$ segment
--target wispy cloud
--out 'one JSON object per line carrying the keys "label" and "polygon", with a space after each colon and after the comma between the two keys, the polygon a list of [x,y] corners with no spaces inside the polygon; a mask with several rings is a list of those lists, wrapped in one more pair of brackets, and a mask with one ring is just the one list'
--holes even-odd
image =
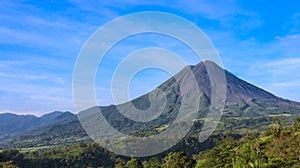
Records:
{"label": "wispy cloud", "polygon": [[300,68],[300,58],[287,58],[285,59],[277,60],[270,62],[269,62],[262,66],[268,67],[274,69],[284,67],[282,68],[293,69]]}
{"label": "wispy cloud", "polygon": [[278,41],[278,47],[280,47],[286,50],[285,56],[288,57],[300,57],[300,34],[290,34],[292,35],[288,35],[281,37],[277,36],[276,38]]}
{"label": "wispy cloud", "polygon": [[274,83],[282,83],[286,84],[289,83],[290,85],[291,86],[297,84],[295,85],[299,85],[300,73],[300,58],[291,58],[287,59],[284,59],[267,63],[262,69],[263,69],[268,73],[270,77],[269,78],[270,80],[271,78]]}
{"label": "wispy cloud", "polygon": [[0,60],[0,68],[12,67],[13,66],[25,64],[27,63],[27,61],[23,61],[11,60]]}
{"label": "wispy cloud", "polygon": [[290,82],[275,83],[274,82],[273,86],[278,87],[284,88],[299,87],[300,85],[300,81],[298,80]]}
{"label": "wispy cloud", "polygon": [[6,112],[11,111],[18,113],[41,114],[52,111],[56,110],[60,110],[64,111],[66,110],[70,111],[74,111],[73,106],[72,100],[71,93],[68,86],[62,86],[58,87],[58,86],[54,87],[53,85],[41,85],[38,83],[26,82],[18,80],[5,80],[1,79],[0,90],[0,101],[2,102],[0,105],[0,111]]}
{"label": "wispy cloud", "polygon": [[289,58],[277,59],[273,61],[270,61],[254,65],[255,69],[256,67],[256,72],[259,72],[252,78],[256,77],[258,81],[259,79],[261,85],[279,96],[295,100],[299,100],[300,96],[297,95],[299,94],[292,94],[300,92],[300,60],[299,56],[294,58]]}
{"label": "wispy cloud", "polygon": [[9,44],[16,44],[32,42],[38,40],[43,39],[42,36],[38,36],[33,34],[29,34],[28,32],[19,30],[15,30],[7,28],[2,26],[1,28],[0,26],[0,36],[1,34],[0,40],[2,43]]}
{"label": "wispy cloud", "polygon": [[61,78],[57,77],[53,77],[42,75],[17,75],[11,74],[1,73],[0,71],[0,77],[10,78],[14,78],[28,80],[44,80],[57,83],[58,84],[63,84],[66,82]]}

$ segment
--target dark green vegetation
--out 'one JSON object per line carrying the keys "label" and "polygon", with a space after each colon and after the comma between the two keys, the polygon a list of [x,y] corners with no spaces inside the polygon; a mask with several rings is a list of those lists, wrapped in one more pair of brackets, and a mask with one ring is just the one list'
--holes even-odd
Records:
{"label": "dark green vegetation", "polygon": [[27,152],[22,153],[17,150],[5,150],[0,153],[0,167],[12,167],[16,166],[21,167],[105,167],[132,168],[157,168],[161,167],[169,168],[214,167],[247,167],[251,168],[260,167],[300,167],[300,117],[296,120],[294,124],[289,126],[283,127],[282,122],[282,118],[275,117],[271,126],[268,130],[260,134],[248,134],[239,139],[234,139],[230,134],[224,135],[222,139],[218,141],[218,145],[210,149],[191,156],[183,152],[171,152],[149,158],[130,158],[119,156],[107,151],[96,144],[92,143],[87,144],[81,143],[74,145]]}
{"label": "dark green vegetation", "polygon": [[11,134],[26,133],[30,131],[32,132],[39,129],[45,129],[55,125],[76,120],[77,118],[75,115],[69,112],[60,112],[57,111],[38,117],[31,115],[19,115],[8,113],[0,114],[0,133],[1,137],[6,136],[4,135]]}
{"label": "dark green vegetation", "polygon": [[[32,146],[30,147],[37,146],[41,142],[45,141],[49,141],[51,138],[52,144],[58,144],[63,140],[66,144],[72,140],[72,142],[76,142],[75,140],[82,137],[84,133],[79,124],[77,120],[77,116],[69,112],[57,112],[57,111],[38,117],[31,115],[20,115],[12,114],[8,113],[0,114],[0,149],[3,148],[19,147],[19,144],[22,144],[27,147]],[[61,129],[66,127],[70,125],[71,123],[73,127],[72,129]],[[60,131],[55,131],[59,125]],[[15,143],[12,146],[11,143]],[[77,125],[73,123],[78,123]]]}
{"label": "dark green vegetation", "polygon": [[279,118],[275,118],[274,122],[271,128],[263,133],[259,135],[250,134],[245,136],[239,140],[234,140],[230,137],[227,138],[220,142],[217,146],[210,150],[201,153],[194,157],[197,161],[197,167],[255,167],[255,168],[262,167],[281,167],[285,168],[290,167],[300,167],[300,122],[300,118],[298,118],[294,124],[286,127],[282,127],[282,122]]}

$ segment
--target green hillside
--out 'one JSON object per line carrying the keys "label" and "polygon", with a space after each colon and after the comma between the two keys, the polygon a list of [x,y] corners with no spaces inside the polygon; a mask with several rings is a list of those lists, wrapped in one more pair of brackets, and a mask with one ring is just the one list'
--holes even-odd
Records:
{"label": "green hillside", "polygon": [[147,158],[130,158],[116,155],[108,151],[93,143],[80,143],[75,145],[45,149],[40,149],[32,151],[6,150],[0,153],[0,160],[2,167],[16,166],[21,167],[105,167],[123,167],[127,168],[144,167],[166,167],[164,168],[185,167],[187,168],[192,167],[231,167],[236,168],[243,167],[247,168],[264,167],[300,167],[300,117],[291,125],[283,127],[283,119],[280,117],[275,117],[271,126],[268,130],[260,134],[248,134],[237,140],[229,134],[223,134],[223,138],[213,140],[218,141],[216,146],[212,148],[194,155],[189,155],[183,152],[170,152]]}

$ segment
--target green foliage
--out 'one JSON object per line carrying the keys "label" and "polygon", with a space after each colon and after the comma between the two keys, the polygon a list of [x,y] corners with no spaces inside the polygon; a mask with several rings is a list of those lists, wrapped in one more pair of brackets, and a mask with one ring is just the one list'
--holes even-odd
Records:
{"label": "green foliage", "polygon": [[115,167],[116,168],[124,168],[126,164],[126,161],[120,158],[117,158],[115,162],[116,162]]}
{"label": "green foliage", "polygon": [[283,128],[281,125],[282,121],[276,117],[274,120],[274,126],[264,133],[259,136],[252,136],[248,135],[239,140],[235,140],[228,138],[224,140],[218,145],[212,149],[201,153],[195,157],[197,160],[197,167],[254,167],[252,168],[261,167],[300,167],[300,133],[297,129],[298,124],[300,116],[296,121],[293,127],[289,127]]}
{"label": "green foliage", "polygon": [[0,168],[16,168],[16,167],[13,163],[13,161],[8,161],[6,162],[0,162]]}
{"label": "green foliage", "polygon": [[190,157],[186,154],[182,152],[171,152],[164,158],[164,162],[162,166],[164,168],[191,168],[195,166],[196,162],[195,160]]}
{"label": "green foliage", "polygon": [[[56,167],[106,167],[129,168],[165,168],[218,167],[230,167],[236,168],[243,167],[247,168],[266,167],[300,167],[300,116],[291,126],[283,127],[282,118],[274,117],[272,126],[266,131],[259,135],[249,131],[246,135],[241,138],[234,134],[225,133],[211,136],[208,140],[201,144],[192,132],[177,145],[167,153],[161,154],[151,158],[141,158],[142,160],[135,158],[128,158],[116,155],[102,148],[98,145],[94,143],[78,143],[73,145],[57,147],[37,148],[34,150],[21,151],[17,150],[4,150],[0,152],[0,168],[5,167],[9,168],[16,167],[29,167],[33,168]],[[201,149],[208,149],[196,155],[192,158],[187,154],[183,152],[170,152],[171,151],[182,151],[185,149],[194,154]],[[217,145],[210,149],[215,144],[217,140]]]}
{"label": "green foliage", "polygon": [[142,163],[139,159],[135,158],[133,158],[127,162],[125,166],[125,168],[143,168],[143,164]]}
{"label": "green foliage", "polygon": [[43,168],[46,167],[102,167],[100,166],[108,167],[112,167],[115,162],[115,155],[98,146],[97,144],[85,144],[81,143],[77,145],[67,146],[56,148],[47,149],[45,150],[33,151],[25,153],[21,153],[17,150],[13,150],[3,151],[0,155],[0,161],[7,161],[11,160],[19,167]]}
{"label": "green foliage", "polygon": [[15,165],[21,165],[23,160],[24,160],[24,155],[22,154],[17,150],[5,150],[0,153],[0,163],[1,161],[0,165],[3,167],[7,167]]}
{"label": "green foliage", "polygon": [[273,123],[273,133],[276,138],[280,138],[283,127],[282,126],[282,118],[281,118],[277,116],[275,118],[274,116]]}
{"label": "green foliage", "polygon": [[153,158],[150,158],[148,162],[146,162],[148,161],[144,162],[143,166],[146,168],[161,168],[161,164],[160,160],[156,157],[151,157]]}
{"label": "green foliage", "polygon": [[295,131],[300,131],[300,117],[298,117],[294,123],[293,128],[294,126]]}

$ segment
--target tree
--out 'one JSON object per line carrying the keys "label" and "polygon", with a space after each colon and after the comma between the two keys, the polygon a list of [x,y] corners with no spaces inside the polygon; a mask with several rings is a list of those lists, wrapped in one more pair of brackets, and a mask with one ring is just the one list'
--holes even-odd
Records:
{"label": "tree", "polygon": [[16,167],[13,163],[13,161],[8,161],[6,162],[0,162],[0,168],[16,168]]}
{"label": "tree", "polygon": [[126,161],[120,158],[117,158],[115,162],[116,162],[115,168],[124,168],[126,163]]}
{"label": "tree", "polygon": [[300,117],[297,117],[296,121],[294,123],[294,127],[295,131],[300,131]]}
{"label": "tree", "polygon": [[143,168],[142,162],[138,159],[137,158],[133,158],[127,162],[125,166],[125,168]]}
{"label": "tree", "polygon": [[182,152],[170,152],[164,159],[164,165],[163,163],[162,167],[167,168],[193,168],[195,166],[196,162],[196,161],[187,155],[186,153]]}
{"label": "tree", "polygon": [[147,161],[143,162],[143,164],[144,168],[161,168],[161,164],[160,160],[156,157],[153,157],[151,158]]}
{"label": "tree", "polygon": [[273,123],[273,127],[274,135],[276,138],[280,138],[281,132],[283,128],[282,125],[282,118],[281,118],[277,116],[275,118],[274,116]]}

